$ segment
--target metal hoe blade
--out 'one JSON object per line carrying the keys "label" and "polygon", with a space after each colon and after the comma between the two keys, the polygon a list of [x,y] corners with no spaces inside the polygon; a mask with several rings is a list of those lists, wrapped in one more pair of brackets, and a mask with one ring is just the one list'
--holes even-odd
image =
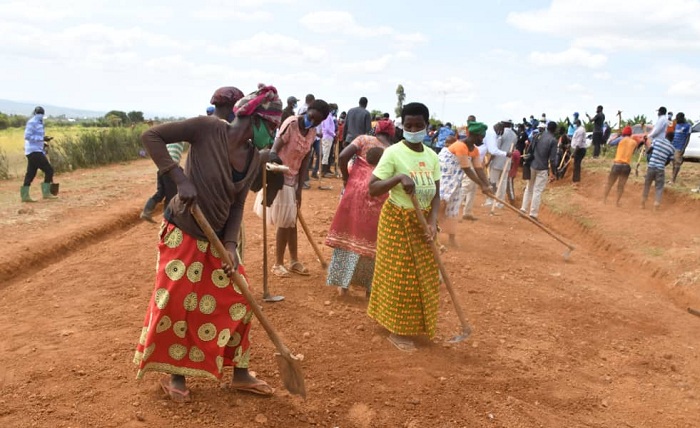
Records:
{"label": "metal hoe blade", "polygon": [[263,301],[268,302],[279,302],[284,300],[285,298],[284,296],[278,295],[272,296],[268,294],[267,295],[263,295]]}
{"label": "metal hoe blade", "polygon": [[447,341],[449,343],[459,343],[469,338],[470,337],[472,332],[471,329],[467,327],[467,328],[463,329],[462,333],[458,335],[455,336]]}

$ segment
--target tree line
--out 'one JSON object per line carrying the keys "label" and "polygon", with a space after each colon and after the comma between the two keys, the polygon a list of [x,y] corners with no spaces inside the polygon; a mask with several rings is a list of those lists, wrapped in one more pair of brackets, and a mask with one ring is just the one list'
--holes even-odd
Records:
{"label": "tree line", "polygon": [[[78,125],[86,127],[115,127],[136,125],[145,122],[144,114],[140,111],[131,111],[127,112],[116,110],[111,110],[102,117],[79,119],[73,119],[69,118],[64,115],[54,116],[47,116],[44,123],[56,126],[71,126]],[[20,128],[25,126],[30,117],[25,115],[7,114],[0,112],[0,130],[11,128]]]}

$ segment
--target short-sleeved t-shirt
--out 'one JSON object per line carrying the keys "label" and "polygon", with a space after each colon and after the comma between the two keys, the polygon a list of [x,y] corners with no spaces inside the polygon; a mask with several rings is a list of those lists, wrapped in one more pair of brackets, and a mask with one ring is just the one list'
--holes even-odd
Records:
{"label": "short-sleeved t-shirt", "polygon": [[[403,141],[388,147],[385,151],[373,173],[374,176],[381,180],[385,180],[400,174],[405,174],[412,178],[415,184],[415,194],[422,209],[429,209],[436,192],[436,183],[441,178],[439,156],[432,150],[425,149],[421,152],[412,151]],[[409,209],[413,208],[410,196],[405,193],[402,185],[398,184],[389,191],[389,201],[397,206]]]}
{"label": "short-sleeved t-shirt", "polygon": [[467,145],[463,142],[458,140],[449,146],[448,149],[451,153],[460,158],[460,167],[467,167],[468,165],[462,162],[462,157],[468,157],[474,159],[480,158],[479,151],[476,146],[470,151]]}
{"label": "short-sleeved t-shirt", "polygon": [[309,152],[314,140],[316,134],[313,130],[309,129],[306,136],[302,135],[298,125],[299,116],[291,116],[281,125],[279,138],[283,140],[284,144],[279,150],[278,155],[285,165],[289,167],[289,171],[284,174],[284,183],[288,186],[296,186],[298,183],[298,177],[301,167],[302,161]]}

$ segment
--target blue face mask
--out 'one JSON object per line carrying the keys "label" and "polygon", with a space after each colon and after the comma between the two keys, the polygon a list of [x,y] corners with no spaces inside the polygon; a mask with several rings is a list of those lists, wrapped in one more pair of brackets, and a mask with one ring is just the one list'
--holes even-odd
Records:
{"label": "blue face mask", "polygon": [[424,139],[427,134],[427,130],[423,128],[423,130],[415,132],[409,132],[404,130],[403,134],[403,138],[408,142],[414,144],[423,143]]}
{"label": "blue face mask", "polygon": [[304,125],[305,129],[309,129],[313,127],[313,122],[309,119],[308,114],[305,114],[304,117]]}
{"label": "blue face mask", "polygon": [[232,112],[231,111],[227,117],[227,120],[230,124],[235,118],[235,113]]}
{"label": "blue face mask", "polygon": [[44,114],[35,114],[35,117],[37,117],[39,121],[43,121]]}

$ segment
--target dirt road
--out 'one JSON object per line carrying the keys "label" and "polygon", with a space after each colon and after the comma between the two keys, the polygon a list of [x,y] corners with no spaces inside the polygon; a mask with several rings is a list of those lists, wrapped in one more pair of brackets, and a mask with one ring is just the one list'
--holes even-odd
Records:
{"label": "dirt road", "polygon": [[[286,296],[285,302],[263,306],[293,351],[303,355],[309,397],[305,402],[282,391],[271,345],[257,324],[253,329],[252,370],[279,389],[272,399],[232,393],[213,381],[195,380],[190,384],[196,401],[182,406],[163,399],[154,373],[136,382],[132,356],[153,284],[157,226],[137,221],[138,209],[154,188],[153,168],[146,160],[130,164],[63,175],[61,201],[23,206],[11,201],[15,183],[0,184],[3,244],[0,253],[0,332],[0,425],[6,427],[241,427],[258,426],[283,427],[692,427],[700,425],[700,365],[697,338],[700,319],[685,312],[688,305],[700,306],[700,201],[668,196],[664,210],[655,214],[637,209],[640,186],[632,182],[621,210],[598,201],[603,177],[585,174],[583,189],[574,192],[566,182],[551,188],[541,220],[578,245],[569,263],[562,261],[563,246],[508,211],[489,218],[486,208],[477,208],[478,222],[459,224],[461,248],[444,255],[474,333],[470,340],[456,346],[444,343],[459,327],[446,292],[442,295],[438,337],[410,356],[395,349],[385,338],[386,334],[365,315],[364,293],[354,289],[350,300],[341,302],[325,284],[325,276],[306,241],[300,239],[302,258],[313,274],[307,278],[271,279],[272,291]],[[304,212],[317,242],[321,244],[334,213],[340,182],[329,179],[335,190],[304,192]],[[246,256],[252,283],[260,295],[262,243],[260,222],[248,207],[245,219],[249,241]]]}

